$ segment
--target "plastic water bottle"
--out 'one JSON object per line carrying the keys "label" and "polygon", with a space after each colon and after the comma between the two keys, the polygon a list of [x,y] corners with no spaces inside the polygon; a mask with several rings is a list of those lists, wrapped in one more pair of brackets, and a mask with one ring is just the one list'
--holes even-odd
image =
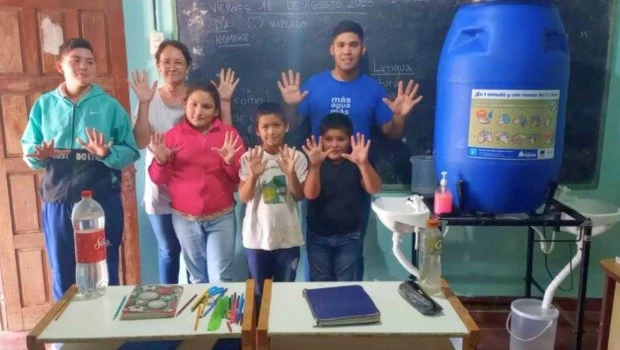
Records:
{"label": "plastic water bottle", "polygon": [[438,219],[432,218],[427,220],[427,227],[421,232],[420,253],[420,285],[428,295],[436,295],[440,293],[441,267],[442,235],[438,228],[439,224]]}
{"label": "plastic water bottle", "polygon": [[82,199],[74,207],[71,215],[74,232],[76,259],[76,283],[80,293],[89,299],[96,298],[105,294],[109,281],[106,257],[106,251],[107,247],[104,228],[105,226],[105,218],[103,209],[99,203],[92,198],[92,193],[89,189],[81,192]]}

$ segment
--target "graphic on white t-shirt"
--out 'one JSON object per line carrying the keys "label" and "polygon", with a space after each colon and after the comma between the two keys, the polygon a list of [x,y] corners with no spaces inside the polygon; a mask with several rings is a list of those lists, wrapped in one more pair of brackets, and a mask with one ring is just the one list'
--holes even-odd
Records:
{"label": "graphic on white t-shirt", "polygon": [[263,201],[267,204],[278,204],[285,203],[284,198],[287,192],[286,176],[280,175],[276,175],[268,182],[261,182],[261,190]]}

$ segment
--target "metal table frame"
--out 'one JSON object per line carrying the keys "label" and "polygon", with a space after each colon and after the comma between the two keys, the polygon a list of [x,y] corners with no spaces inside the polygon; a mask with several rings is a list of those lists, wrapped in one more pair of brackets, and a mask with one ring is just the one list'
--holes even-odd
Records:
{"label": "metal table frame", "polygon": [[[542,214],[531,213],[522,219],[504,218],[494,214],[458,214],[440,215],[439,219],[442,227],[451,226],[485,226],[528,227],[525,283],[525,297],[531,297],[533,284],[542,294],[544,290],[533,277],[534,243],[543,241],[548,242],[571,242],[575,243],[583,239],[582,250],[582,259],[580,265],[580,274],[577,301],[577,311],[576,320],[573,324],[576,332],[575,339],[575,349],[582,350],[583,319],[586,294],[592,232],[592,221],[571,208],[551,198],[547,202]],[[548,227],[558,231],[560,227],[581,227],[580,232],[575,240],[558,239],[552,240],[535,240],[535,232],[532,226]],[[412,242],[412,261],[415,265],[417,258],[417,253],[415,249],[415,242]],[[429,208],[433,208],[432,198],[425,199],[425,203]],[[566,214],[575,219],[570,220],[562,219],[562,214]]]}

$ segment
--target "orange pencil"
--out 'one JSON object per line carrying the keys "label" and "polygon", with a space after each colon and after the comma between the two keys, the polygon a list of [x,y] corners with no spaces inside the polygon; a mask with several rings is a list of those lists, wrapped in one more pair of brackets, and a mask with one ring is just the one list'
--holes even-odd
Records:
{"label": "orange pencil", "polygon": [[194,330],[195,331],[196,331],[204,308],[204,304],[200,303],[198,307],[198,311],[196,315]]}

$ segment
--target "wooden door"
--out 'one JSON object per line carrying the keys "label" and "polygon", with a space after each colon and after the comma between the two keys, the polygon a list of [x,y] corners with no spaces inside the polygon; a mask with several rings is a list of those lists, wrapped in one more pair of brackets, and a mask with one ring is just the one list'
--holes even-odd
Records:
{"label": "wooden door", "polygon": [[[93,44],[97,67],[97,83],[114,96],[129,110],[129,104],[122,0],[0,0],[0,247],[0,311],[3,329],[14,331],[31,329],[52,304],[51,278],[45,251],[40,212],[41,204],[38,189],[42,172],[36,172],[27,167],[22,158],[20,139],[27,123],[29,111],[35,99],[43,93],[55,89],[63,79],[55,69],[58,47],[66,38],[83,36]],[[123,172],[123,199],[125,211],[125,228],[123,245],[121,251],[121,281],[130,284],[139,283],[140,273],[136,200],[134,181],[135,168],[131,167]]]}

